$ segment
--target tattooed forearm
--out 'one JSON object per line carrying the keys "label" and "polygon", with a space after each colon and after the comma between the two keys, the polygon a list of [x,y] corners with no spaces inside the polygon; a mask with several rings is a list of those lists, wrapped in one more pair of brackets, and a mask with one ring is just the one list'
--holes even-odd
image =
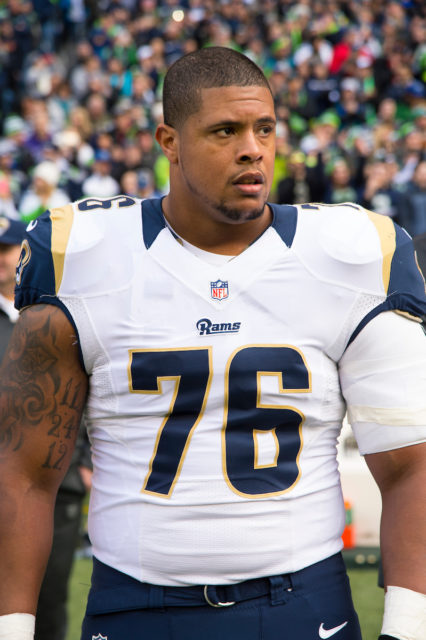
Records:
{"label": "tattooed forearm", "polygon": [[32,308],[18,322],[11,339],[7,355],[4,361],[0,381],[0,457],[20,450],[25,445],[26,439],[37,430],[41,467],[48,469],[60,470],[69,450],[73,447],[77,434],[87,386],[76,356],[75,338],[70,331],[70,326],[59,309],[41,305]]}
{"label": "tattooed forearm", "polygon": [[62,441],[57,448],[57,442],[53,442],[49,447],[48,454],[42,466],[44,468],[61,470],[61,465],[68,450],[68,447]]}

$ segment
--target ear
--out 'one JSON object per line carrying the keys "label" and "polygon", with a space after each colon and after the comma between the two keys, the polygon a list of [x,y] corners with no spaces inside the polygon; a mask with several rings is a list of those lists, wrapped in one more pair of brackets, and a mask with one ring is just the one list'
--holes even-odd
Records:
{"label": "ear", "polygon": [[178,157],[179,137],[176,129],[166,124],[159,124],[155,133],[155,137],[163,152],[166,156],[171,164],[178,164]]}

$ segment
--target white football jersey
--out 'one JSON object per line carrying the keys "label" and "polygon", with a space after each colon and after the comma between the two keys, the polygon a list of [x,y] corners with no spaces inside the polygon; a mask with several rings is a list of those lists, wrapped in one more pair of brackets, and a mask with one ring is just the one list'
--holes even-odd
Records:
{"label": "white football jersey", "polygon": [[[38,303],[56,304],[63,308],[77,329],[83,366],[91,378],[87,409],[94,468],[88,528],[97,559],[141,581],[164,585],[224,584],[297,570],[336,553],[341,547],[344,513],[336,455],[336,442],[347,406],[352,411],[362,452],[379,451],[425,440],[425,410],[410,395],[397,393],[398,382],[387,384],[375,406],[373,391],[365,407],[362,385],[371,363],[360,366],[359,339],[379,313],[397,309],[415,317],[424,312],[424,282],[417,268],[410,238],[389,219],[351,205],[272,206],[274,223],[244,252],[221,266],[207,263],[179,243],[162,216],[160,200],[138,201],[125,195],[109,199],[90,198],[47,213],[29,225],[17,273],[17,307]],[[422,331],[416,322],[400,320],[418,335]],[[416,356],[407,368],[422,371]],[[378,373],[370,376],[367,387],[373,390]],[[389,343],[380,350],[389,353]]]}

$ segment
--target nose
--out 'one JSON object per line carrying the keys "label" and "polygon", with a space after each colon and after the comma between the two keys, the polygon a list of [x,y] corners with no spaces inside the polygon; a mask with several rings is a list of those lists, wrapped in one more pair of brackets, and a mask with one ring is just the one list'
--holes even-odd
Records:
{"label": "nose", "polygon": [[237,158],[238,162],[246,164],[258,162],[262,159],[263,155],[261,144],[254,131],[248,131],[243,133],[240,138],[237,154]]}

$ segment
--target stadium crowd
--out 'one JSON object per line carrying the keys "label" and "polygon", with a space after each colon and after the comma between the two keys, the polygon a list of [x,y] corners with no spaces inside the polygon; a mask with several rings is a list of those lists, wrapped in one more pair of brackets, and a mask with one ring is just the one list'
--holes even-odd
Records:
{"label": "stadium crowd", "polygon": [[0,215],[30,221],[44,210],[86,196],[112,197],[120,192],[145,198],[168,191],[168,164],[154,140],[155,126],[162,119],[161,100],[162,83],[166,69],[182,54],[204,46],[219,45],[238,49],[254,60],[266,73],[274,93],[278,118],[276,172],[270,200],[291,203],[318,201],[334,203],[353,201],[395,219],[414,236],[426,232],[426,7],[422,1],[362,0],[119,0],[0,0]]}

